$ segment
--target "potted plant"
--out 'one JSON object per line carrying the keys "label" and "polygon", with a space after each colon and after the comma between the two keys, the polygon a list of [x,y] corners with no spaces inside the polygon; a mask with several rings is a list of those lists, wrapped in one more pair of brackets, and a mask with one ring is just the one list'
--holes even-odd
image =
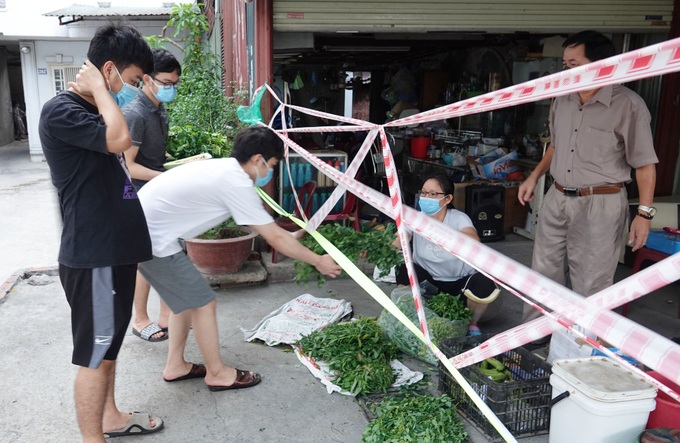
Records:
{"label": "potted plant", "polygon": [[237,225],[231,219],[214,227],[193,239],[185,239],[185,245],[188,256],[202,274],[215,275],[232,273],[240,270],[247,260],[252,250],[253,240],[258,234],[250,228]]}

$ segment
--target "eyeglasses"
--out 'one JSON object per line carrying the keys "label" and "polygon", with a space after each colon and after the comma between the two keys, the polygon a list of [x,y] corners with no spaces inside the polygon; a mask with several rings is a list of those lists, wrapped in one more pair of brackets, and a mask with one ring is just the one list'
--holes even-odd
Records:
{"label": "eyeglasses", "polygon": [[166,87],[170,86],[176,88],[178,88],[180,85],[180,80],[174,83],[170,82],[166,82],[156,79],[158,78],[152,77],[151,77],[154,82],[158,82],[155,84]]}
{"label": "eyeglasses", "polygon": [[427,197],[434,198],[438,196],[439,195],[447,195],[446,193],[442,192],[432,192],[421,190],[419,190],[418,193],[420,196],[421,197]]}

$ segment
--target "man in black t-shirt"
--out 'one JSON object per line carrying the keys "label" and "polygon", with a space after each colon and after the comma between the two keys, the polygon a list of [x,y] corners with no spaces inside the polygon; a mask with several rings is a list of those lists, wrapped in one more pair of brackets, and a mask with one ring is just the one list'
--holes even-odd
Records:
{"label": "man in black t-shirt", "polygon": [[144,73],[151,72],[153,65],[151,51],[141,35],[132,27],[106,26],[98,29],[90,44],[86,61],[81,68],[75,83],[69,82],[69,88],[47,102],[42,109],[39,132],[44,154],[50,168],[52,181],[58,192],[63,222],[59,261],[60,279],[70,306],[74,347],[72,362],[80,367],[76,377],[74,392],[77,417],[83,442],[102,442],[108,437],[157,432],[163,428],[163,420],[148,414],[120,412],[115,403],[114,387],[116,359],[130,320],[137,263],[151,259],[151,246],[144,215],[121,153],[132,146],[125,119],[119,107],[136,95],[136,86]]}

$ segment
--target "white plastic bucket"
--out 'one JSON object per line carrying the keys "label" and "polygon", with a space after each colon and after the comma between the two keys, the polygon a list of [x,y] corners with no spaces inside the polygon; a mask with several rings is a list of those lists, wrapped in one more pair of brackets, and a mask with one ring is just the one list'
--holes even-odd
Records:
{"label": "white plastic bucket", "polygon": [[552,408],[549,439],[549,443],[624,443],[637,441],[637,436],[644,430],[649,414],[655,407],[656,388],[647,383],[628,369],[608,358],[599,357],[557,360],[553,364],[553,373],[550,378],[554,403]]}

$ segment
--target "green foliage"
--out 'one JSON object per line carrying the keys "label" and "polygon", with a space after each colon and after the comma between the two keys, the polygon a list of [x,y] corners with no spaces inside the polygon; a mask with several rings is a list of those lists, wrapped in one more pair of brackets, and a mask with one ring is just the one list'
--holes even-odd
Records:
{"label": "green foliage", "polygon": [[222,86],[222,68],[219,58],[211,50],[203,37],[209,26],[206,18],[201,10],[202,4],[179,3],[173,6],[167,26],[175,29],[173,38],[181,40],[181,44],[164,36],[147,38],[150,44],[156,46],[171,43],[183,49],[183,54],[181,84],[176,99],[167,105],[170,127],[167,150],[173,159],[179,159],[206,152],[215,157],[225,157],[229,155],[236,134],[243,125],[239,121],[236,115],[236,109],[244,94],[238,93],[233,97],[227,97]]}
{"label": "green foliage", "polygon": [[229,219],[206,231],[198,236],[199,239],[210,240],[236,238],[247,235],[245,231],[241,230],[239,225],[237,225],[231,217]]}
{"label": "green foliage", "polygon": [[174,159],[180,159],[189,157],[206,152],[211,154],[214,158],[227,156],[230,152],[227,136],[218,132],[211,133],[201,129],[194,125],[186,125],[182,126],[172,125],[169,130],[169,138],[167,146],[168,151]]}
{"label": "green foliage", "polygon": [[[433,365],[437,364],[438,359],[423,342],[387,310],[383,310],[378,318],[377,322],[385,334],[399,349],[407,354]],[[453,337],[459,337],[466,334],[468,321],[452,320],[441,317],[428,307],[424,306],[423,311],[427,321],[431,340],[435,346],[439,346],[441,340]],[[409,288],[403,288],[403,294],[396,301],[397,308],[419,329],[419,317]]]}
{"label": "green foliage", "polygon": [[[318,231],[353,262],[357,262],[361,256],[368,262],[378,266],[382,272],[382,276],[387,275],[392,267],[403,263],[403,257],[393,245],[395,225],[390,224],[383,230],[372,229],[365,232],[357,232],[350,227],[345,227],[338,223],[320,225]],[[316,277],[319,287],[325,283],[325,278],[312,266],[300,261],[295,261],[294,266],[296,273],[295,281],[299,284],[308,283],[312,278]],[[301,243],[318,254],[324,254],[325,252],[312,236],[306,236],[301,239]]]}
{"label": "green foliage", "polygon": [[394,375],[389,363],[398,353],[397,348],[385,338],[380,328],[373,319],[364,318],[353,321],[334,324],[303,337],[296,343],[301,349],[304,354],[318,361],[323,360],[328,364],[330,369],[336,373],[335,384],[355,395],[385,392],[394,381]]}
{"label": "green foliage", "polygon": [[377,417],[367,425],[362,434],[362,443],[383,443],[392,442],[396,443],[411,442],[440,442],[459,443],[463,442],[468,438],[468,434],[457,414],[451,399],[444,395],[437,397],[426,395],[407,395],[403,397],[386,397],[376,409]]}
{"label": "green foliage", "polygon": [[460,295],[456,296],[441,292],[434,296],[426,302],[428,307],[438,315],[451,320],[464,320],[469,322],[472,319],[473,313],[465,304]]}

